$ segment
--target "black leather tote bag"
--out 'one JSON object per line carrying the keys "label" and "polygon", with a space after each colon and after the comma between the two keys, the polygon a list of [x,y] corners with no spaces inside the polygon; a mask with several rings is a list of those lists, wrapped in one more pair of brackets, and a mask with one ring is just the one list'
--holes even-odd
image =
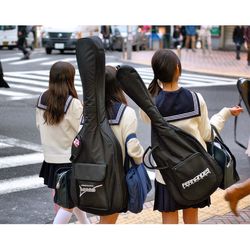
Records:
{"label": "black leather tote bag", "polygon": [[72,145],[72,154],[71,158],[72,164],[71,195],[74,202],[81,210],[98,215],[107,215],[126,211],[127,207],[127,192],[121,147],[110,126],[106,115],[105,104],[105,56],[102,42],[100,38],[96,37],[89,37],[78,40],[76,51],[77,62],[83,88],[84,112],[84,123],[80,131],[76,137]]}
{"label": "black leather tote bag", "polygon": [[152,99],[141,78],[135,69],[132,67],[124,65],[119,68],[117,73],[117,77],[121,84],[123,89],[130,98],[148,115],[151,120],[151,141],[152,149],[151,154],[157,166],[146,166],[146,167],[160,170],[161,173],[169,191],[177,203],[187,206],[190,206],[201,202],[209,197],[220,185],[222,178],[222,172],[216,161],[209,155],[196,138],[182,130],[166,122],[159,112]]}
{"label": "black leather tote bag", "polygon": [[211,142],[207,142],[207,148],[210,155],[216,160],[218,164],[221,168],[222,169],[223,177],[222,181],[219,187],[222,189],[226,189],[227,188],[235,183],[240,180],[238,173],[236,169],[236,160],[234,156],[228,147],[227,147],[215,126],[211,125],[211,138],[212,138]]}

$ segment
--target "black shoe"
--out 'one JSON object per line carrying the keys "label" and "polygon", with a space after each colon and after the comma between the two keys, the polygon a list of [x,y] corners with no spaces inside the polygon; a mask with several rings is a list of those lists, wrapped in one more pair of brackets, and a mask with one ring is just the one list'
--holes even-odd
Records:
{"label": "black shoe", "polygon": [[9,88],[10,88],[6,81],[5,82],[4,78],[0,76],[0,87]]}
{"label": "black shoe", "polygon": [[239,60],[240,60],[240,56],[236,56],[236,59]]}

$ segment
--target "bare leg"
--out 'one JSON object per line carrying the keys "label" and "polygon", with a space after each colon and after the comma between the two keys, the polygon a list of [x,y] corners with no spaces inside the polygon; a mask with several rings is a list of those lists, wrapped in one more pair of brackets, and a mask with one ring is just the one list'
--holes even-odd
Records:
{"label": "bare leg", "polygon": [[178,224],[178,209],[177,211],[171,212],[162,212],[162,223],[165,224]]}
{"label": "bare leg", "polygon": [[189,208],[187,209],[183,209],[183,220],[185,224],[198,224],[198,208]]}
{"label": "bare leg", "polygon": [[237,205],[239,201],[240,200],[246,196],[250,194],[250,178],[245,181],[241,183],[233,185],[230,187],[226,189],[226,193],[224,197],[227,202],[228,200],[231,209],[233,213],[237,216],[239,216],[239,215],[237,211]]}
{"label": "bare leg", "polygon": [[100,219],[99,224],[115,224],[119,215],[119,213],[115,213],[115,214],[104,216],[100,216]]}

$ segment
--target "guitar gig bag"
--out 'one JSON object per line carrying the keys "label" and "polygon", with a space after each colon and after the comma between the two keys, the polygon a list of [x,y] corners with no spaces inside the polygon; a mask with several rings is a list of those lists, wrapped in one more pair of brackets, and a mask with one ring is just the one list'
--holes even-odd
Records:
{"label": "guitar gig bag", "polygon": [[83,89],[84,111],[83,113],[84,121],[83,125],[73,142],[71,158],[72,163],[71,194],[74,203],[77,207],[86,212],[98,215],[108,215],[126,211],[127,207],[127,192],[121,147],[110,126],[106,115],[105,106],[105,57],[103,45],[99,37],[86,37],[78,40],[77,44],[76,53],[77,62]]}
{"label": "guitar gig bag", "polygon": [[[148,168],[161,170],[160,171],[169,191],[177,203],[187,206],[190,206],[206,200],[219,186],[222,180],[222,172],[216,161],[209,155],[196,138],[179,128],[172,125],[165,121],[155,105],[143,81],[140,76],[134,68],[123,64],[118,70],[117,77],[123,89],[130,98],[148,115],[151,120],[151,141],[152,149],[149,155],[149,163],[151,161],[151,154],[157,166],[148,166],[144,163]],[[145,151],[144,158],[147,154],[148,150]]]}

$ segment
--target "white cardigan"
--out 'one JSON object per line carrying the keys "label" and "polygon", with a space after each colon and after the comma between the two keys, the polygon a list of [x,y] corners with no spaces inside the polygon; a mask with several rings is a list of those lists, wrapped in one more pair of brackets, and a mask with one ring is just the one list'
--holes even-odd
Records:
{"label": "white cardigan", "polygon": [[[197,92],[198,99],[199,99],[201,115],[197,117],[190,118],[178,121],[170,122],[173,125],[182,129],[188,133],[194,136],[203,146],[207,150],[205,141],[209,141],[211,138],[211,125],[209,124],[213,124],[218,130],[219,131],[221,131],[226,121],[231,115],[229,108],[224,108],[219,112],[211,117],[209,121],[207,106],[201,94]],[[146,123],[150,123],[150,120],[148,116],[140,109],[139,113],[142,120]],[[156,180],[164,185],[165,183],[161,175],[159,170],[156,170]]]}
{"label": "white cardigan", "polygon": [[36,124],[40,132],[41,142],[43,148],[44,156],[44,160],[48,163],[70,163],[71,149],[72,142],[78,132],[80,121],[81,116],[83,111],[83,107],[81,101],[75,98],[73,98],[65,115],[63,120],[59,124],[55,125],[50,125],[46,124],[43,117],[44,111],[43,109],[36,108]]}

